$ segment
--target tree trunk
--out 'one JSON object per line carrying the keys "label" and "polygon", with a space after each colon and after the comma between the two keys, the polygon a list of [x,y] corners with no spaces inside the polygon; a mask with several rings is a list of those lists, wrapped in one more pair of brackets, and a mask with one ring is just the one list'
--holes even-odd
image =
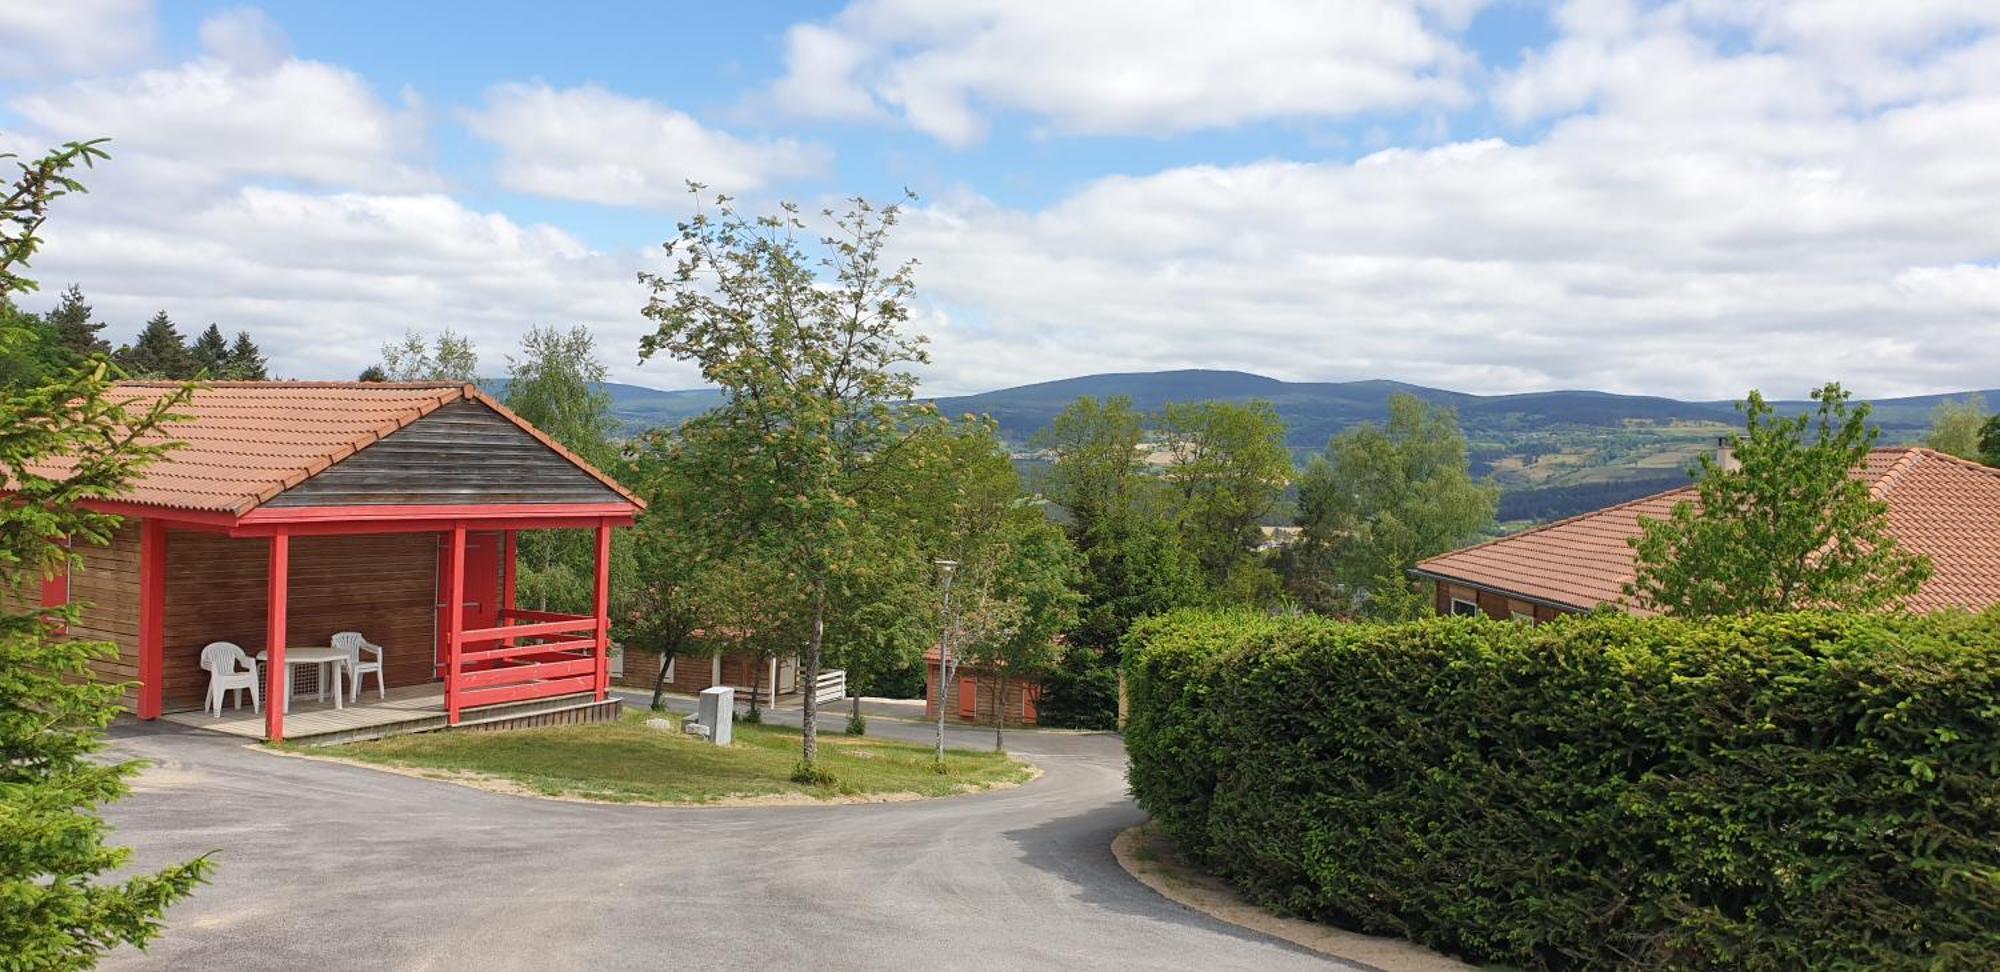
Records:
{"label": "tree trunk", "polygon": [[764,667],[761,654],[756,654],[753,666],[753,680],[750,693],[750,709],[754,712],[759,711],[760,688],[762,687],[762,676],[764,672]]}
{"label": "tree trunk", "polygon": [[996,669],[995,677],[997,688],[994,701],[995,713],[995,753],[1004,752],[1004,726],[1006,710],[1006,679],[1003,669]]}
{"label": "tree trunk", "polygon": [[817,706],[816,691],[821,662],[827,582],[823,574],[814,578],[812,594],[812,623],[803,678],[802,735],[801,761],[807,771],[815,769],[817,753]]}
{"label": "tree trunk", "polygon": [[667,680],[667,674],[675,656],[675,652],[663,650],[653,690],[650,708],[656,711],[663,709],[664,705],[664,690]]}

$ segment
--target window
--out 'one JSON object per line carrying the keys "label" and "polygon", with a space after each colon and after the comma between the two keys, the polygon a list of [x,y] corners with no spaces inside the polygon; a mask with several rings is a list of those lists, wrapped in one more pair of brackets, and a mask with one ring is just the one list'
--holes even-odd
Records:
{"label": "window", "polygon": [[1451,616],[1476,616],[1480,614],[1480,610],[1475,602],[1453,597],[1450,601],[1449,607]]}

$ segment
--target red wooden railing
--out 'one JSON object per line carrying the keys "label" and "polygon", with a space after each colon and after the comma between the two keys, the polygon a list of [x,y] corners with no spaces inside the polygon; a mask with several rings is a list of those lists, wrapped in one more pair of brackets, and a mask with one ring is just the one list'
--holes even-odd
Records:
{"label": "red wooden railing", "polygon": [[461,648],[449,662],[447,702],[449,721],[456,725],[464,708],[553,697],[599,690],[602,685],[607,651],[603,629],[596,617],[504,608],[499,626],[462,631],[460,639]]}

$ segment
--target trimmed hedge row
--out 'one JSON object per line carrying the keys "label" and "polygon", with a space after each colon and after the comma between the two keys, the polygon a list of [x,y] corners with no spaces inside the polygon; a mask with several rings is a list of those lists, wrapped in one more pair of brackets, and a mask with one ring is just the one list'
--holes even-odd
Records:
{"label": "trimmed hedge row", "polygon": [[1370,626],[1319,619],[1185,613],[1141,623],[1125,642],[1132,790],[1183,849],[1269,907],[1370,932],[1393,934],[1482,960],[1553,969],[2000,968],[2000,611],[1923,617],[1790,614],[1707,623],[1611,616],[1576,617],[1537,627],[1464,618]]}

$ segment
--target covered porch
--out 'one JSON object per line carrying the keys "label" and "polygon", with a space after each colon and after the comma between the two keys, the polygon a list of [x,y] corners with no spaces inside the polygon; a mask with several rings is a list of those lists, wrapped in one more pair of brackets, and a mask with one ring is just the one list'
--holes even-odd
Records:
{"label": "covered porch", "polygon": [[[629,492],[469,385],[221,382],[197,392],[172,434],[183,442],[121,497],[92,504],[127,519],[111,546],[85,553],[80,588],[91,604],[82,628],[120,644],[119,656],[96,666],[100,676],[130,685],[136,716],[269,740],[407,731],[490,722],[499,714],[535,716],[610,705],[609,602],[612,529],[630,525],[643,504]],[[588,613],[535,611],[516,605],[516,551],[521,532],[585,530],[595,555]],[[257,685],[263,706],[203,713],[219,671]],[[307,683],[330,675],[346,684],[344,705],[302,691],[289,711],[280,703],[293,676]],[[351,691],[355,652],[346,631],[365,639],[360,692]],[[241,657],[203,660],[204,650],[219,641],[241,648]],[[165,393],[165,387],[132,382],[118,387],[136,396]]]}

